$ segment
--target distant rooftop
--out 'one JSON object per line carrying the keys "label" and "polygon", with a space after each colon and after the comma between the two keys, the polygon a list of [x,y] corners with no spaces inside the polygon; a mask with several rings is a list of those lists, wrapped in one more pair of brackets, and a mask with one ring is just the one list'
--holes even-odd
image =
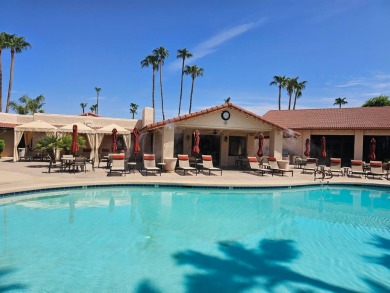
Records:
{"label": "distant rooftop", "polygon": [[281,125],[287,128],[296,130],[315,129],[354,129],[358,130],[373,129],[390,129],[390,106],[386,107],[370,107],[348,108],[335,108],[313,109],[291,110],[273,110],[269,111],[264,115],[262,117],[276,124]]}

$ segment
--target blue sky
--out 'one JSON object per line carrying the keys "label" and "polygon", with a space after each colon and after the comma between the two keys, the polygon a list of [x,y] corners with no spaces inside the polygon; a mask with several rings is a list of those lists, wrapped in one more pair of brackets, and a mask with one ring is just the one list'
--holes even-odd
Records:
{"label": "blue sky", "polygon": [[[74,0],[62,1],[42,0],[0,0],[2,13],[0,20],[0,31],[23,36],[33,47],[16,56],[12,100],[16,100],[25,93],[34,98],[42,93],[46,98],[45,111],[49,113],[70,114],[81,114],[80,102],[86,102],[90,106],[96,102],[95,86],[102,88],[99,101],[99,115],[130,118],[129,106],[131,102],[138,104],[140,109],[151,106],[151,68],[141,68],[140,62],[156,48],[162,46],[170,52],[163,69],[164,105],[166,118],[177,116],[180,90],[180,60],[176,58],[177,50],[186,48],[193,54],[193,58],[187,60],[187,64],[204,67],[204,76],[196,79],[193,100],[193,111],[221,104],[228,97],[236,104],[260,115],[271,109],[277,109],[277,87],[268,86],[274,75],[284,75],[308,81],[307,87],[297,104],[297,108],[311,108],[332,107],[336,97],[347,97],[348,107],[361,106],[364,101],[379,94],[390,95],[390,32],[390,0],[312,0],[288,1],[262,0],[236,1],[230,0],[196,1]],[[7,94],[9,71],[9,51],[3,51],[3,98]],[[182,115],[188,112],[191,78],[187,76],[184,81]],[[161,104],[158,78],[156,84],[156,119],[161,120]],[[282,99],[282,108],[287,109],[288,97],[284,91]]]}

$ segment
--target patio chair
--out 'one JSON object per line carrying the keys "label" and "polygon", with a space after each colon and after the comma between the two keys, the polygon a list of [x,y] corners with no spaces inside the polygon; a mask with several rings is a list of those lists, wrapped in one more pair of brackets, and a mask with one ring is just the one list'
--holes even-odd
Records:
{"label": "patio chair", "polygon": [[288,164],[284,164],[284,165],[282,168],[281,165],[277,160],[277,159],[273,157],[269,157],[268,160],[269,162],[272,175],[272,177],[274,173],[281,173],[283,177],[284,175],[284,173],[289,173],[289,171],[292,175],[293,177],[293,170],[289,169],[289,165]]}
{"label": "patio chair", "polygon": [[100,167],[100,163],[103,162],[107,167],[107,165],[109,161],[108,155],[106,156],[100,155],[99,153],[98,158],[98,168]]}
{"label": "patio chair", "polygon": [[367,171],[364,171],[363,168],[363,161],[361,160],[351,160],[351,168],[349,173],[348,176],[352,176],[356,174],[357,175],[364,175],[366,178]]}
{"label": "patio chair", "polygon": [[83,169],[86,174],[86,158],[84,157],[75,157],[72,165],[73,171],[74,174],[77,168],[78,170],[79,166],[82,172]]}
{"label": "patio chair", "polygon": [[125,157],[124,155],[111,155],[110,157],[109,174],[107,175],[111,176],[112,174],[112,172],[121,172],[121,174],[125,174],[126,177]]}
{"label": "patio chair", "polygon": [[263,176],[265,172],[269,172],[272,170],[268,168],[266,169],[262,167],[260,167],[260,163],[258,161],[256,157],[250,157],[248,156],[249,171],[253,171],[254,173],[258,172]]}
{"label": "patio chair", "polygon": [[160,168],[156,166],[155,155],[153,154],[144,154],[143,157],[143,171],[144,169],[147,177],[148,172],[159,172],[161,177],[161,168]]}
{"label": "patio chair", "polygon": [[303,173],[305,173],[305,171],[311,171],[315,172],[317,169],[317,163],[318,159],[316,158],[307,158],[306,164],[303,168],[302,174]]}
{"label": "patio chair", "polygon": [[373,178],[376,176],[382,177],[386,176],[386,172],[385,174],[383,170],[383,165],[381,161],[370,161],[370,169],[366,174],[367,179],[369,175],[373,176]]}
{"label": "patio chair", "polygon": [[341,158],[330,158],[330,167],[328,171],[332,173],[333,176],[333,173],[339,173],[343,176],[344,173],[341,167]]}
{"label": "patio chair", "polygon": [[195,171],[196,177],[197,175],[197,170],[195,167],[191,167],[189,163],[189,157],[188,155],[180,154],[179,153],[178,158],[179,166],[176,167],[176,170],[183,170],[184,175],[185,177],[186,172],[191,171]]}
{"label": "patio chair", "polygon": [[211,155],[202,155],[203,169],[203,174],[205,170],[208,170],[209,176],[211,175],[211,171],[220,171],[222,177],[222,169],[218,168],[213,166],[212,157]]}
{"label": "patio chair", "polygon": [[61,173],[63,171],[64,166],[62,161],[50,160],[49,164],[48,173],[51,173],[51,170],[54,168],[59,168]]}

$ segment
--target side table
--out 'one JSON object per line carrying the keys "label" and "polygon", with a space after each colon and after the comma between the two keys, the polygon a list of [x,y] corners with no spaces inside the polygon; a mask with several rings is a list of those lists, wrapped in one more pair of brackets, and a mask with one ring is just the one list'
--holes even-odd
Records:
{"label": "side table", "polygon": [[134,174],[135,173],[136,167],[136,162],[127,162],[127,169],[129,173],[130,173],[132,170]]}

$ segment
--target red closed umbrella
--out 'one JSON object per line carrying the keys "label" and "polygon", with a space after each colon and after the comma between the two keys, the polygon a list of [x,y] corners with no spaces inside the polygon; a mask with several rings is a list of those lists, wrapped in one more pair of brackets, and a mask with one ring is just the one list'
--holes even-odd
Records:
{"label": "red closed umbrella", "polygon": [[305,150],[304,154],[306,157],[310,157],[310,140],[311,139],[307,138],[305,144]]}
{"label": "red closed umbrella", "polygon": [[370,160],[375,160],[376,158],[375,149],[376,151],[376,141],[373,137],[370,142],[370,152],[368,156]]}
{"label": "red closed umbrella", "polygon": [[133,153],[136,154],[140,152],[139,139],[139,130],[135,127],[133,130],[133,142],[134,146]]}
{"label": "red closed umbrella", "polygon": [[198,155],[200,152],[199,146],[200,140],[200,132],[197,130],[195,130],[193,136],[194,134],[194,140],[193,153],[194,155]]}
{"label": "red closed umbrella", "polygon": [[74,155],[78,152],[79,149],[78,144],[78,128],[76,124],[74,126],[73,124],[72,140],[70,152]]}
{"label": "red closed umbrella", "polygon": [[264,135],[261,133],[259,137],[259,148],[257,154],[260,158],[261,157],[264,155],[263,150],[264,139]]}
{"label": "red closed umbrella", "polygon": [[321,139],[321,158],[325,158],[327,157],[326,148],[326,138],[323,136]]}
{"label": "red closed umbrella", "polygon": [[111,150],[114,154],[117,150],[117,130],[115,127],[112,131],[112,143]]}

